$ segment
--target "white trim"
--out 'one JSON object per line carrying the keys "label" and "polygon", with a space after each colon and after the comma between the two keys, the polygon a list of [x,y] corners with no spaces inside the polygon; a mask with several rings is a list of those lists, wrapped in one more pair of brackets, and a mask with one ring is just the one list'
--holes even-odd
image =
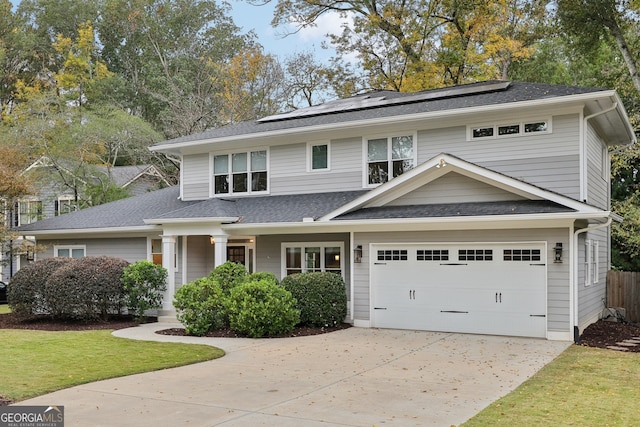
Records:
{"label": "white trim", "polygon": [[[573,209],[579,212],[602,212],[601,210],[569,198],[489,170],[444,153],[434,157],[409,171],[385,183],[378,186],[362,196],[319,218],[316,222],[330,220],[342,214],[364,207],[381,206],[405,194],[450,172],[456,172],[496,187],[530,199],[540,199],[552,201]],[[363,177],[367,175],[365,170]]]}
{"label": "white trim", "polygon": [[[319,141],[313,141],[307,142],[306,149],[307,154],[306,159],[306,171],[310,173],[316,173],[327,172],[331,171],[331,144],[330,140],[321,140]],[[327,146],[327,168],[315,169],[313,167],[313,147],[325,145]]]}
{"label": "white trim", "polygon": [[[218,152],[213,152],[209,153],[209,197],[226,197],[235,196],[258,195],[266,195],[270,194],[270,181],[271,177],[270,164],[270,151],[269,147],[255,147],[253,148],[238,150],[229,150]],[[255,152],[264,152],[265,156],[267,180],[267,189],[262,191],[251,191],[252,182],[251,175],[254,172],[262,172],[262,170],[256,171],[252,171],[251,166],[251,154]],[[246,154],[247,168],[245,172],[247,176],[247,192],[233,192],[233,154]],[[214,160],[216,156],[227,156],[228,169],[226,174],[217,174],[220,176],[226,175],[228,178],[228,193],[215,193],[215,162]]]}
{"label": "white trim", "polygon": [[[305,263],[304,254],[304,249],[306,248],[319,247],[321,252],[320,259],[320,267],[319,271],[323,272],[327,271],[325,265],[325,249],[331,247],[338,247],[340,250],[339,258],[340,264],[340,268],[339,268],[341,276],[345,279],[345,255],[344,242],[340,241],[329,241],[325,242],[281,242],[281,277],[283,278],[287,276],[287,268],[286,261],[287,263],[286,250],[288,248],[301,248],[301,265],[300,272],[304,273],[308,271],[304,264]],[[328,271],[336,270],[334,269],[329,269]]]}
{"label": "white trim", "polygon": [[547,331],[547,340],[554,341],[573,341],[572,333],[570,332],[569,332]]}
{"label": "white trim", "polygon": [[[392,139],[396,137],[402,137],[411,136],[412,140],[412,150],[413,158],[411,159],[413,163],[413,170],[418,164],[417,160],[418,142],[417,130],[413,130],[411,131],[404,131],[391,133],[366,135],[362,136],[362,156],[363,166],[362,164],[363,175],[362,179],[363,188],[375,188],[380,186],[395,179],[392,175],[393,171],[392,144]],[[387,181],[384,183],[369,184],[369,176],[368,141],[376,139],[387,139],[387,156],[386,161],[388,165],[388,174]]]}
{"label": "white trim", "polygon": [[54,255],[54,257],[62,257],[62,256],[58,254],[61,249],[65,250],[69,250],[69,258],[73,258],[72,253],[73,255],[73,250],[82,249],[83,251],[83,257],[86,257],[87,255],[86,245],[54,245],[53,251]]}

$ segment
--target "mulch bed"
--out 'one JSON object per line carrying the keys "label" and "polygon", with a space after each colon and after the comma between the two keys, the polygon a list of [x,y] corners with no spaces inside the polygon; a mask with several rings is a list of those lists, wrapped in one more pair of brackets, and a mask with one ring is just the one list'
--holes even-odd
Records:
{"label": "mulch bed", "polygon": [[[114,329],[120,329],[138,326],[137,322],[130,316],[115,316],[105,321],[92,322],[62,321],[54,320],[47,316],[38,316],[28,320],[22,320],[11,314],[2,314],[0,318],[0,329],[24,329],[50,331],[73,331]],[[640,337],[640,324],[621,323],[617,322],[598,321],[585,329],[578,344],[583,346],[601,348],[606,348],[619,342],[635,337]],[[342,324],[335,327],[327,328],[297,327],[292,333],[278,337],[296,337],[316,335],[349,328],[351,324]],[[246,337],[229,329],[225,329],[209,332],[205,337],[223,337],[227,338]],[[183,336],[187,335],[183,328],[171,328],[156,332],[165,335]],[[5,406],[14,402],[0,395],[0,406]],[[628,352],[640,352],[640,346],[628,347]],[[156,318],[147,318],[148,322],[156,321]]]}
{"label": "mulch bed", "polygon": [[[616,346],[616,344],[625,340],[640,336],[640,324],[625,323],[617,322],[611,322],[601,320],[587,327],[580,338],[579,345],[590,347],[603,348],[610,346]],[[640,352],[640,345],[636,346],[626,347],[628,352]]]}

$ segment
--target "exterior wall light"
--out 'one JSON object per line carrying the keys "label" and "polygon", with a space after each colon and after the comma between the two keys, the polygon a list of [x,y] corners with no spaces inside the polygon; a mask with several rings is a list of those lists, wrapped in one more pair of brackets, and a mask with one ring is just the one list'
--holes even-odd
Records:
{"label": "exterior wall light", "polygon": [[562,259],[563,245],[561,242],[558,242],[553,249],[554,251],[554,263],[563,263]]}
{"label": "exterior wall light", "polygon": [[363,250],[362,245],[359,245],[354,248],[354,263],[360,263],[362,262],[362,258]]}

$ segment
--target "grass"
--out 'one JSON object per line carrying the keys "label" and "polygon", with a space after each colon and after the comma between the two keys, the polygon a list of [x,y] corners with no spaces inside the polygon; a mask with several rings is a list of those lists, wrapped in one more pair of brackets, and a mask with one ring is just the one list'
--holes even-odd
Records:
{"label": "grass", "polygon": [[51,332],[45,331],[0,329],[0,396],[19,401],[61,389],[94,381],[185,365],[217,358],[225,355],[222,350],[210,346],[173,343],[145,342],[113,337],[110,330]]}
{"label": "grass", "polygon": [[491,405],[463,425],[464,427],[491,426],[623,426],[640,425],[640,413],[635,402],[640,401],[640,354],[584,347],[574,345],[514,391]]}
{"label": "grass", "polygon": [[0,307],[0,314],[7,314],[11,312],[11,311],[8,304],[1,304]]}

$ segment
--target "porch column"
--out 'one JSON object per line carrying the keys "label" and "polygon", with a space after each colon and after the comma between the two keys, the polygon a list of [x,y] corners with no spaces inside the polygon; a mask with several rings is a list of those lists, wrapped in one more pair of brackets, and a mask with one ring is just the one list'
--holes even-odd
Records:
{"label": "porch column", "polygon": [[214,267],[224,264],[227,260],[227,248],[228,236],[224,235],[215,235],[211,237],[215,238],[214,239]]}
{"label": "porch column", "polygon": [[167,272],[167,288],[164,294],[163,303],[163,310],[166,314],[175,313],[172,303],[175,292],[175,276],[176,268],[175,264],[176,260],[176,236],[172,235],[162,235],[162,264]]}

